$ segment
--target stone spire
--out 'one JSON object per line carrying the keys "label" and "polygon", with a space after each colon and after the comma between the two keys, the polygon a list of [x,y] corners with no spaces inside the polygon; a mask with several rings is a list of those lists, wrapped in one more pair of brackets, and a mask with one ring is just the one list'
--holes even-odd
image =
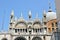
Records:
{"label": "stone spire", "polygon": [[[44,34],[48,33],[47,32],[47,28],[46,24],[47,24],[46,12],[47,11],[43,10],[43,17],[42,21],[43,29]],[[45,38],[44,37],[44,39],[45,39]]]}
{"label": "stone spire", "polygon": [[3,15],[2,24],[2,29],[1,27],[3,33],[4,29],[4,21],[5,15]]}
{"label": "stone spire", "polygon": [[36,18],[38,18],[38,13],[36,13]]}
{"label": "stone spire", "polygon": [[15,20],[14,15],[14,10],[11,11],[10,20],[10,26],[12,26],[12,24],[13,24]]}
{"label": "stone spire", "polygon": [[20,15],[22,16],[19,18],[23,18],[23,16],[22,11]]}
{"label": "stone spire", "polygon": [[24,20],[22,12],[21,11],[19,21],[22,20]]}
{"label": "stone spire", "polygon": [[46,18],[46,11],[44,9],[43,14],[43,23],[45,26],[47,21]]}
{"label": "stone spire", "polygon": [[47,11],[43,10],[43,16],[46,16],[46,12]]}
{"label": "stone spire", "polygon": [[11,15],[11,19],[15,18],[14,17],[14,10],[12,10]]}

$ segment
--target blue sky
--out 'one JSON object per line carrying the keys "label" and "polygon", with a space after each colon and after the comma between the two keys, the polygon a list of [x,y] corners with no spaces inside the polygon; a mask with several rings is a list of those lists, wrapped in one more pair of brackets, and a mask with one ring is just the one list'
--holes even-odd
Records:
{"label": "blue sky", "polygon": [[[49,0],[0,0],[0,28],[0,32],[2,29],[1,28],[4,27],[3,29],[6,31],[8,30],[10,19],[10,14],[13,8],[15,15],[14,13],[15,17],[19,18],[22,11],[23,15],[23,16],[27,21],[28,17],[28,11],[31,10],[32,12],[32,19],[34,19],[36,15],[37,12],[39,15],[40,20],[42,17],[43,10],[44,8],[47,12],[49,9]],[[54,4],[55,0],[50,0],[51,4],[52,10],[55,11],[55,2]],[[3,24],[3,25],[2,27],[2,22]],[[3,22],[4,21],[4,24]]]}

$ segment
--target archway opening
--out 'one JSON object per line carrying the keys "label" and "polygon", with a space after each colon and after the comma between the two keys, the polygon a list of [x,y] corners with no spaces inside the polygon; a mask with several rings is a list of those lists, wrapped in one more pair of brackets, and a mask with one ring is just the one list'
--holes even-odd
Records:
{"label": "archway opening", "polygon": [[39,37],[35,37],[31,40],[43,40]]}
{"label": "archway opening", "polygon": [[19,37],[15,38],[15,40],[26,40],[26,38],[22,37]]}

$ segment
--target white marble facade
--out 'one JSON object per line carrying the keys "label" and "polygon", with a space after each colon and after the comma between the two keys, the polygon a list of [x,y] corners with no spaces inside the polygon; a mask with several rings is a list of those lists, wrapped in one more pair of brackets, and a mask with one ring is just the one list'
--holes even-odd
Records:
{"label": "white marble facade", "polygon": [[[31,15],[31,11],[29,11],[29,16],[28,14],[29,20],[25,20],[22,15],[22,14],[21,12],[21,17],[18,19],[17,20],[14,16],[14,11],[12,10],[10,18],[10,23],[8,32],[3,32],[5,31],[0,32],[0,40],[51,40],[52,34],[53,33],[48,33],[47,28],[46,24],[45,26],[44,23],[45,22],[49,21],[47,20],[43,17],[43,20],[41,20],[38,18],[38,14],[37,14],[35,19],[32,20]],[[43,16],[45,16],[46,12],[45,14],[45,10],[43,13]],[[48,18],[50,16],[49,14]],[[50,21],[52,19],[51,17]],[[54,13],[53,15],[55,15]],[[51,11],[51,10],[50,9],[50,11]],[[49,12],[48,11],[48,13],[49,13]],[[54,18],[55,18],[55,17],[54,16]]]}

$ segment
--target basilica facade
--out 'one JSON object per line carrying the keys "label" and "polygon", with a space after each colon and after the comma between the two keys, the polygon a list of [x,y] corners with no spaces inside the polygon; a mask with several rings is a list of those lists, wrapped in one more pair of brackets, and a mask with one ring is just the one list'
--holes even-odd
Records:
{"label": "basilica facade", "polygon": [[0,40],[52,40],[54,38],[52,36],[54,31],[55,33],[57,29],[57,20],[55,19],[57,19],[55,11],[54,13],[50,7],[47,13],[44,9],[43,12],[43,17],[41,21],[38,17],[38,14],[36,14],[36,18],[34,19],[32,19],[31,12],[32,11],[29,11],[28,16],[29,20],[25,20],[22,15],[22,14],[21,12],[21,17],[19,19],[15,19],[14,13],[13,9],[10,16],[10,19],[9,28],[8,32],[0,32]]}

